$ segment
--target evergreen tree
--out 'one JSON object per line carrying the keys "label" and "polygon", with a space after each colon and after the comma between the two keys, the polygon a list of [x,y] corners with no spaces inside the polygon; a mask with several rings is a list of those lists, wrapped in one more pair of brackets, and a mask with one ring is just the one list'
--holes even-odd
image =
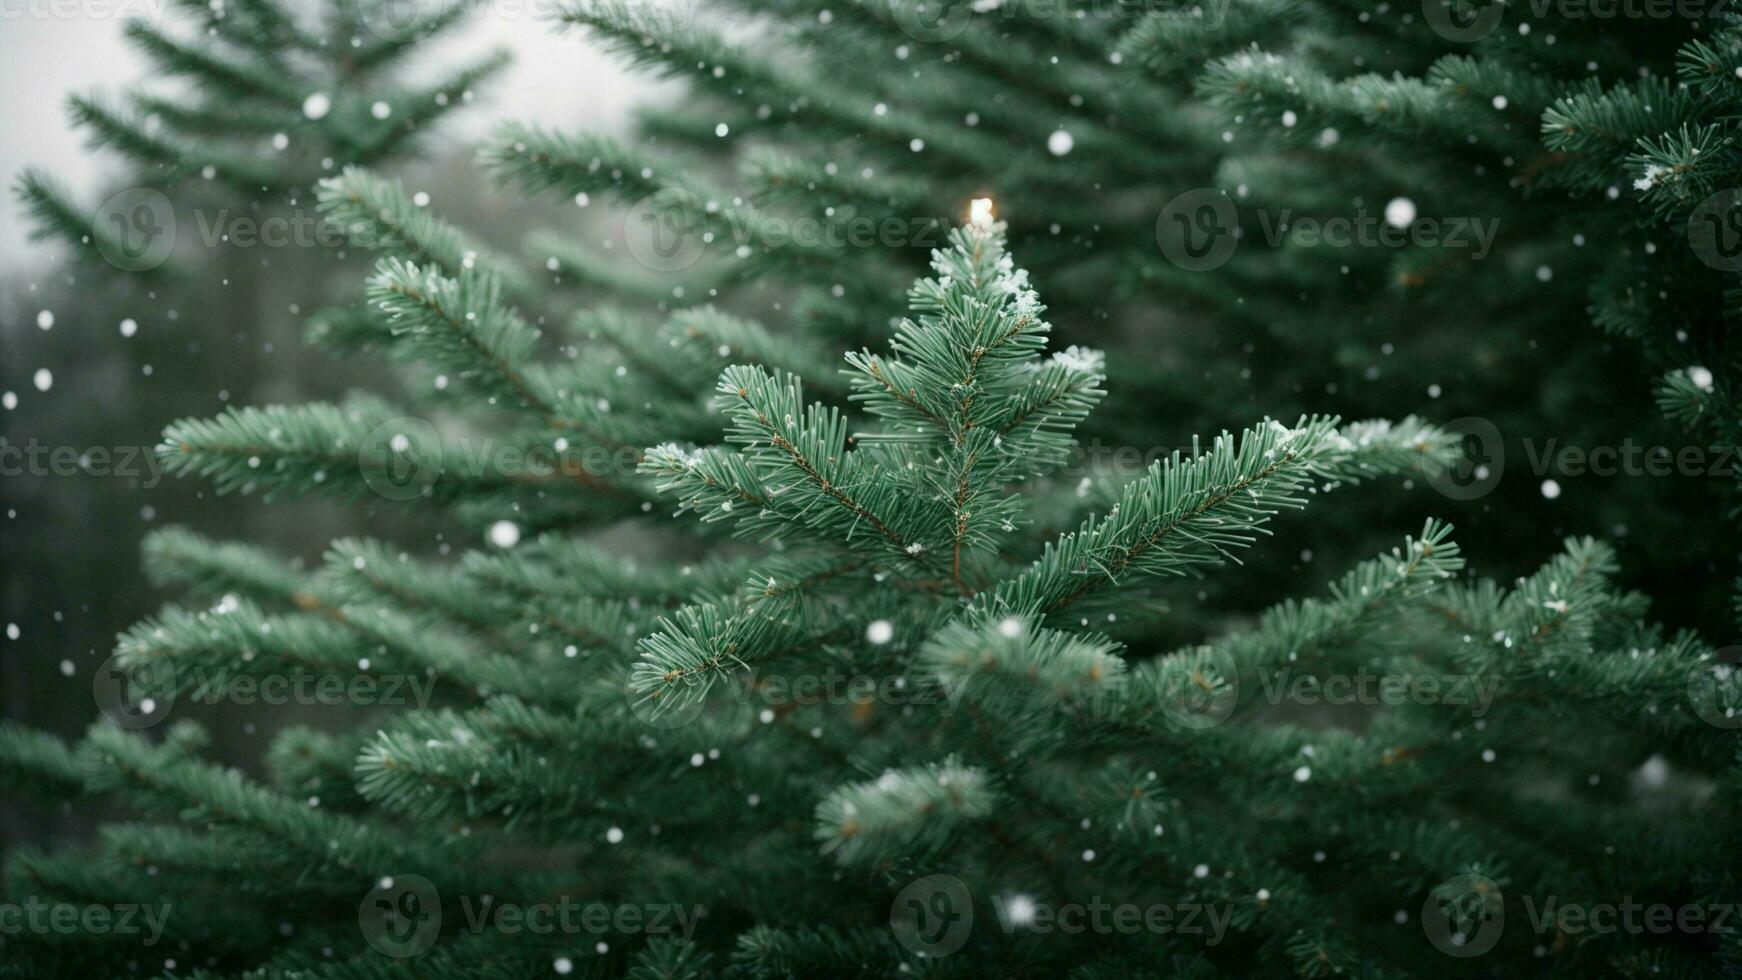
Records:
{"label": "evergreen tree", "polygon": [[[170,425],[159,454],[226,491],[427,506],[472,530],[477,548],[425,557],[383,539],[340,539],[314,571],[253,546],[167,529],[148,542],[146,571],[189,595],[124,634],[96,686],[107,717],[74,745],[12,725],[0,729],[0,783],[53,805],[115,804],[140,813],[82,849],[10,854],[2,896],[23,909],[134,905],[160,914],[161,935],[46,928],[0,933],[0,970],[23,975],[481,976],[1298,975],[1725,974],[1742,949],[1711,917],[1735,906],[1741,688],[1724,655],[1693,633],[1657,625],[1606,542],[1575,536],[1529,573],[1504,583],[1469,575],[1450,525],[1431,518],[1408,538],[1360,505],[1379,494],[1419,508],[1461,463],[1463,433],[1422,422],[1267,416],[1132,472],[1082,461],[1079,432],[1157,445],[1275,389],[1144,385],[1130,367],[1141,350],[1113,324],[1115,309],[1189,311],[1234,338],[1211,367],[1263,341],[1278,378],[1358,365],[1395,319],[1420,328],[1419,364],[1436,339],[1507,371],[1460,378],[1498,419],[1531,417],[1537,389],[1590,399],[1608,362],[1551,297],[1655,271],[1606,266],[1640,217],[1596,190],[1597,152],[1563,149],[1562,196],[1525,193],[1539,134],[1512,118],[1551,106],[1587,121],[1627,91],[1577,90],[1587,60],[1630,76],[1686,39],[1572,27],[1460,41],[1466,22],[1387,7],[1241,4],[1190,12],[856,4],[843,9],[795,0],[752,8],[792,29],[753,54],[705,25],[608,3],[564,10],[638,59],[692,74],[718,104],[645,118],[654,148],[510,125],[483,155],[498,178],[536,192],[623,194],[637,275],[548,234],[530,243],[540,275],[414,203],[397,181],[353,167],[320,184],[333,223],[379,254],[362,306],[316,318],[317,340],[399,365],[404,405],[364,392],[340,403],[252,406]],[[1179,191],[1211,183],[1326,215],[1358,196],[1394,218],[1408,208],[1512,215],[1504,261],[1484,263],[1444,243],[1383,252],[1287,240],[1193,272],[1156,233]],[[333,682],[351,725],[281,731],[259,778],[213,765],[188,705]],[[1304,577],[1258,540],[1292,526],[1392,539],[1310,596],[1269,586]],[[1699,911],[1710,928],[1611,930],[1543,911],[1623,905]],[[669,154],[753,135],[748,194],[734,195]],[[1678,419],[1721,415],[1720,383],[1675,362]],[[1614,156],[1658,197],[1663,158]],[[770,326],[739,313],[760,287],[788,317]],[[1620,405],[1594,414],[1593,431],[1634,421]],[[1058,303],[1047,310],[1012,249]],[[1681,255],[1690,289],[1716,287]],[[1348,399],[1397,404],[1381,384]]]}
{"label": "evergreen tree", "polygon": [[[900,311],[888,300],[925,257],[918,216],[960,216],[969,197],[990,195],[1013,228],[1015,251],[1051,277],[1050,303],[1106,345],[1144,347],[1146,358],[1113,360],[1115,379],[1141,392],[1143,408],[1108,424],[1096,441],[1149,448],[1174,445],[1171,425],[1208,431],[1262,414],[1333,409],[1353,417],[1428,412],[1470,436],[1470,461],[1494,473],[1454,496],[1483,502],[1462,524],[1481,541],[1530,542],[1535,555],[1566,529],[1616,535],[1642,571],[1628,580],[1700,582],[1666,598],[1680,618],[1719,628],[1735,551],[1673,515],[1702,513],[1736,478],[1709,456],[1697,480],[1627,479],[1593,485],[1543,459],[1566,447],[1658,446],[1670,457],[1688,441],[1654,406],[1654,380],[1673,412],[1700,391],[1721,398],[1736,363],[1721,326],[1727,277],[1699,261],[1684,219],[1731,174],[1735,33],[1720,4],[1686,4],[1607,16],[1608,4],[1273,3],[1226,0],[1172,3],[742,0],[734,6],[762,26],[750,43],[717,23],[609,0],[572,0],[559,14],[647,68],[688,80],[697,98],[684,111],[651,113],[645,128],[658,153],[623,161],[593,140],[510,127],[495,148],[509,175],[530,187],[645,198],[676,223],[684,210],[709,242],[697,279],[773,276],[810,285],[793,312],[852,346]],[[740,173],[724,190],[694,182],[705,168],[674,153],[737,163]],[[1352,555],[1377,547],[1371,523],[1335,523]],[[838,230],[803,248],[784,234],[806,220]],[[1221,246],[1203,263],[1183,256],[1181,233]],[[851,238],[892,220],[906,233]],[[708,289],[690,287],[678,302],[705,302]],[[1648,172],[1675,187],[1638,188]],[[1666,534],[1683,543],[1673,550],[1648,544]],[[1318,233],[1343,221],[1343,240]],[[1617,29],[1631,15],[1650,29]]]}
{"label": "evergreen tree", "polygon": [[[1044,357],[1052,327],[996,224],[984,218],[955,231],[886,348],[848,354],[845,395],[863,415],[807,399],[796,370],[824,367],[748,322],[692,311],[666,332],[597,327],[584,355],[548,361],[488,268],[383,258],[369,288],[382,346],[452,383],[421,389],[527,446],[550,446],[552,466],[521,468],[500,455],[480,470],[381,403],[243,409],[169,428],[163,456],[227,489],[388,494],[533,519],[579,522],[641,512],[657,528],[675,505],[696,561],[642,569],[570,533],[517,543],[518,522],[490,528],[499,551],[431,564],[375,541],[337,541],[317,573],[179,530],[154,537],[146,566],[216,605],[165,611],[122,637],[114,664],[133,686],[107,706],[121,727],[147,727],[179,699],[234,696],[238,678],[367,677],[439,688],[428,709],[377,715],[360,731],[282,733],[264,784],[199,760],[206,733],[184,720],[156,742],[100,721],[78,746],[7,728],[0,772],[32,793],[116,796],[159,820],[112,827],[90,855],[15,855],[7,892],[52,901],[150,899],[168,909],[164,937],[183,966],[289,975],[382,976],[402,954],[433,975],[518,975],[596,963],[599,973],[791,975],[1040,971],[1385,973],[1434,962],[1430,939],[1391,920],[1445,880],[1588,902],[1614,893],[1716,902],[1730,825],[1683,822],[1666,838],[1657,815],[1578,783],[1579,808],[1532,802],[1526,788],[1569,767],[1604,768],[1538,731],[1574,724],[1588,742],[1653,745],[1730,786],[1733,743],[1706,722],[1734,705],[1734,686],[1713,683],[1697,703],[1683,695],[1712,652],[1642,624],[1642,599],[1613,589],[1610,550],[1582,539],[1511,589],[1457,579],[1461,552],[1441,523],[1351,571],[1323,597],[1281,604],[1253,625],[1164,656],[1144,643],[1156,605],[1142,599],[1148,581],[1217,567],[1319,491],[1447,461],[1450,440],[1422,423],[1264,422],[1153,466],[1104,505],[1045,479],[1069,459],[1073,431],[1102,400],[1102,356],[1074,346]],[[1466,682],[1493,701],[1420,696],[1347,729],[1264,716],[1272,683],[1362,670],[1447,692]],[[704,911],[695,933],[596,937],[579,928],[520,935],[476,908],[587,905]],[[1064,936],[1037,929],[1032,909],[1075,903],[1217,915],[1249,941],[1222,946],[1200,931]],[[1569,969],[1700,968],[1703,951],[1604,938],[1557,951]],[[8,963],[114,972],[141,956],[137,947],[8,936]],[[634,473],[587,467],[583,447],[627,446],[652,428],[696,437],[647,449]],[[983,917],[965,936],[909,920],[939,904]],[[1514,930],[1491,955],[1532,963],[1534,936]],[[1034,533],[1038,508],[1075,514],[1075,531]],[[323,191],[340,210],[368,178],[351,173]],[[889,680],[873,690],[805,684],[837,676]],[[723,360],[710,400],[694,393]],[[1618,847],[1654,860],[1598,860]]]}
{"label": "evergreen tree", "polygon": [[70,97],[66,106],[73,125],[88,134],[91,147],[117,151],[134,167],[140,182],[110,197],[94,210],[79,205],[48,173],[33,169],[21,175],[14,191],[36,220],[35,237],[66,242],[74,253],[134,273],[149,274],[172,270],[174,204],[162,192],[194,179],[220,183],[232,200],[291,202],[320,179],[352,164],[379,164],[411,151],[418,136],[472,97],[472,87],[506,67],[502,51],[447,71],[438,82],[412,84],[399,77],[418,44],[461,25],[473,8],[469,3],[409,4],[401,0],[324,0],[314,12],[277,0],[238,0],[234,3],[179,0],[176,8],[195,34],[186,38],[145,16],[128,21],[126,35],[152,65],[152,75],[183,84],[173,95],[138,90],[117,107],[95,95]]}
{"label": "evergreen tree", "polygon": [[[108,101],[90,95],[69,100],[77,131],[106,146],[101,188],[68,195],[41,169],[15,182],[23,206],[5,216],[37,231],[45,246],[0,284],[0,458],[4,458],[5,588],[0,622],[36,639],[38,658],[0,658],[1,714],[17,712],[64,735],[83,730],[90,697],[62,673],[75,663],[81,673],[102,660],[117,633],[163,600],[149,588],[88,588],[114,581],[116,555],[136,555],[145,532],[160,521],[197,520],[205,532],[280,546],[339,537],[358,526],[342,508],[315,509],[276,527],[258,508],[202,504],[210,490],[195,481],[162,482],[152,451],[166,421],[283,391],[321,398],[370,380],[376,369],[363,361],[343,365],[300,342],[309,310],[356,296],[370,259],[321,224],[313,184],[358,157],[358,143],[373,142],[368,158],[396,170],[411,160],[465,153],[426,134],[457,107],[471,108],[470,84],[502,59],[435,63],[415,41],[445,37],[476,7],[456,8],[435,20],[400,20],[418,9],[397,4],[147,4],[32,4],[23,17],[134,14],[139,23],[110,19],[105,29],[131,34],[153,72],[144,87]],[[46,837],[8,803],[0,802],[0,836]],[[214,166],[211,180],[200,175],[213,159],[259,172],[261,184],[232,182]],[[228,81],[234,72],[269,80],[285,97],[272,100]],[[440,164],[418,166],[420,188],[445,197]],[[381,535],[424,525],[409,511],[373,524]],[[194,53],[184,72],[153,52],[184,49]],[[254,750],[232,742],[225,760],[247,759]],[[57,446],[78,447],[52,463],[39,453]],[[31,320],[59,313],[53,330]],[[54,833],[79,833],[86,824],[77,820]],[[376,101],[390,107],[385,121],[374,118]],[[195,117],[210,124],[189,129],[176,124]],[[89,112],[103,125],[76,125]],[[29,47],[28,31],[7,38]],[[175,153],[134,155],[128,147]],[[301,44],[280,41],[293,28]]]}

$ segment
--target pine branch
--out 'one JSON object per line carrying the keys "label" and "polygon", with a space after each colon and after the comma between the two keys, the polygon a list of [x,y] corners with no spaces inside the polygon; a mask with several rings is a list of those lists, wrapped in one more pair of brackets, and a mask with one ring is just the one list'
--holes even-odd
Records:
{"label": "pine branch", "polygon": [[951,760],[936,764],[887,771],[877,780],[841,785],[817,806],[815,836],[840,864],[864,866],[898,853],[914,858],[936,853],[974,822],[990,816],[996,802],[995,790],[979,772]]}
{"label": "pine branch", "polygon": [[386,252],[390,257],[433,266],[448,277],[457,279],[468,272],[491,277],[510,293],[523,293],[528,286],[515,268],[460,231],[413,202],[400,181],[381,178],[360,167],[347,167],[341,175],[321,181],[318,199],[321,210],[358,246]]}
{"label": "pine branch", "polygon": [[1206,452],[1195,447],[1190,458],[1177,453],[1122,490],[1117,503],[1104,518],[1087,520],[1077,532],[1062,536],[1023,576],[1000,585],[980,606],[991,611],[1035,611],[1053,616],[1086,596],[1129,577],[1188,574],[1231,558],[1235,549],[1251,546],[1270,519],[1282,510],[1305,507],[1304,491],[1312,480],[1343,475],[1359,455],[1356,443],[1334,430],[1334,419],[1306,418],[1292,428],[1273,421],[1247,430],[1239,438],[1223,433]]}
{"label": "pine branch", "polygon": [[[30,237],[38,241],[60,240],[69,244],[77,256],[91,263],[106,262],[108,256],[128,257],[137,254],[137,249],[101,220],[102,216],[86,211],[78,205],[61,185],[40,169],[25,169],[14,186],[14,195],[28,211],[34,226]],[[171,258],[148,268],[129,271],[144,277],[169,277],[179,275],[182,271]]]}

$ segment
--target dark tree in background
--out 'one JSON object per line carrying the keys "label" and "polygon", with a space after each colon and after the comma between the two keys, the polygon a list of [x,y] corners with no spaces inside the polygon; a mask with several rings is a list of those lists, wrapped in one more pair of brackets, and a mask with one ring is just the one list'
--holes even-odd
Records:
{"label": "dark tree in background", "polygon": [[[701,20],[612,3],[565,4],[561,21],[587,28],[642,66],[686,78],[713,109],[653,118],[646,180],[640,167],[591,168],[593,149],[513,129],[498,147],[523,141],[534,151],[516,172],[532,187],[595,191],[621,184],[629,200],[664,189],[667,211],[689,199],[677,150],[738,159],[740,178],[697,194],[720,205],[701,226],[720,238],[743,239],[751,203],[843,227],[922,215],[962,216],[968,197],[993,196],[1026,265],[1046,271],[1050,302],[1083,328],[1145,355],[1111,360],[1142,393],[1143,407],[1095,433],[1108,445],[1176,446],[1170,426],[1208,432],[1256,414],[1332,410],[1354,418],[1417,411],[1456,425],[1495,475],[1468,486],[1464,527],[1508,552],[1480,558],[1517,575],[1567,530],[1608,535],[1627,551],[1641,582],[1672,581],[1675,618],[1717,629],[1734,568],[1734,548],[1686,529],[1682,515],[1729,504],[1735,468],[1703,465],[1700,480],[1610,479],[1551,461],[1565,448],[1720,446],[1721,434],[1685,428],[1685,418],[1736,419],[1722,380],[1734,370],[1723,324],[1725,273],[1689,245],[1690,218],[1734,169],[1735,38],[1729,19],[1655,15],[1638,25],[1556,5],[1520,11],[1421,4],[1033,4],[771,3],[743,0],[745,14],[782,23],[746,46]],[[780,276],[815,284],[794,311],[850,344],[881,328],[893,287],[918,270],[927,253],[899,236],[872,236],[885,247],[784,248]],[[1335,522],[1349,550],[1315,554],[1351,560],[1374,544],[1365,516]],[[768,260],[718,251],[730,274],[760,276]],[[1700,403],[1685,415],[1652,404],[1662,390]],[[1282,590],[1299,571],[1279,563],[1267,585]]]}
{"label": "dark tree in background", "polygon": [[[352,295],[368,260],[349,251],[341,230],[325,229],[311,192],[317,179],[355,162],[412,169],[437,198],[470,183],[470,174],[457,181],[430,136],[447,113],[473,102],[472,88],[503,66],[502,54],[435,73],[419,63],[425,44],[464,23],[470,8],[423,10],[403,5],[335,3],[317,19],[291,21],[277,6],[185,4],[169,8],[170,19],[134,21],[125,32],[153,66],[150,82],[120,101],[92,93],[68,99],[69,117],[97,151],[126,160],[128,172],[83,204],[43,170],[22,174],[15,188],[51,263],[51,273],[0,283],[0,389],[8,392],[0,438],[9,465],[0,484],[8,571],[0,597],[0,620],[16,627],[32,656],[0,659],[0,713],[72,736],[89,723],[89,673],[110,654],[115,633],[163,601],[137,562],[142,535],[164,522],[196,521],[206,530],[318,555],[318,543],[369,526],[402,533],[431,526],[401,509],[360,516],[317,502],[290,518],[220,500],[196,482],[167,479],[153,452],[166,419],[209,412],[225,405],[337,394],[378,374],[368,364],[343,365],[301,342],[309,312]],[[238,735],[216,750],[235,764],[257,759],[274,719],[257,709],[215,715]],[[0,800],[0,827],[14,840],[45,838],[51,827]],[[86,825],[98,812],[65,813],[54,829]],[[511,229],[525,218],[511,209],[489,220]]]}
{"label": "dark tree in background", "polygon": [[[171,422],[156,450],[165,468],[226,492],[349,503],[370,525],[301,563],[318,531],[281,516],[247,542],[169,526],[145,541],[145,572],[186,596],[126,630],[92,681],[103,716],[81,740],[0,727],[0,783],[50,813],[114,806],[92,842],[9,850],[1,910],[131,909],[155,926],[0,931],[0,969],[21,975],[306,976],[1437,976],[1734,974],[1741,689],[1731,655],[1737,368],[1727,323],[1742,236],[1733,134],[1742,86],[1742,26],[1721,11],[1269,2],[1183,7],[1081,3],[751,0],[704,10],[571,1],[554,12],[645,67],[690,80],[690,99],[645,113],[633,143],[508,123],[481,149],[480,168],[539,209],[523,244],[465,229],[375,164],[472,80],[393,99],[279,69],[298,55],[405,50],[456,13],[336,8],[326,36],[262,0],[210,23],[239,44],[227,57],[141,35],[209,97],[147,108],[177,135],[80,108],[109,143],[170,175],[228,174],[244,202],[317,178],[322,229],[373,260],[361,289],[308,297],[309,339],[338,357],[394,370],[324,402],[240,404]],[[271,689],[306,707],[244,771],[217,765],[237,736],[201,710],[255,705]],[[126,247],[37,177],[21,187],[44,227],[104,257]],[[335,146],[265,177],[273,148]],[[563,216],[612,207],[612,236]]]}

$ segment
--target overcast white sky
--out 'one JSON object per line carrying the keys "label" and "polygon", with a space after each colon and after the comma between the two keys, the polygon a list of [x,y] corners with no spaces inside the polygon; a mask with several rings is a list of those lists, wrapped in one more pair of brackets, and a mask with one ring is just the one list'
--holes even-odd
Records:
{"label": "overcast white sky", "polygon": [[[128,15],[160,17],[170,0],[88,0],[59,4],[44,0],[0,0],[0,120],[0,184],[7,189],[0,203],[0,266],[16,272],[36,265],[43,258],[27,239],[29,227],[9,188],[26,165],[41,166],[60,179],[87,204],[104,177],[125,172],[114,153],[85,150],[82,136],[69,128],[64,107],[66,94],[98,92],[116,97],[144,79],[148,67],[121,35]],[[494,0],[441,44],[436,59],[458,59],[507,46],[515,56],[512,68],[480,91],[480,104],[453,114],[447,132],[473,139],[506,118],[534,120],[565,129],[621,130],[632,103],[655,97],[661,87],[647,76],[629,76],[579,32],[555,35],[547,23],[531,16],[526,0]],[[84,8],[80,16],[53,16],[57,10]],[[92,16],[107,9],[122,13]]]}

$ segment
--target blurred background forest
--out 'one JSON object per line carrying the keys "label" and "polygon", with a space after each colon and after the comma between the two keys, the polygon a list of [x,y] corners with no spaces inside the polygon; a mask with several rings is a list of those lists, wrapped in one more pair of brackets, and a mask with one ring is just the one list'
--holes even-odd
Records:
{"label": "blurred background forest", "polygon": [[[60,735],[77,735],[96,717],[90,681],[120,632],[153,611],[166,598],[141,573],[139,541],[153,527],[180,523],[216,539],[244,540],[315,563],[330,540],[363,532],[430,552],[479,545],[478,529],[446,526],[426,513],[383,499],[358,507],[320,498],[264,503],[256,496],[216,496],[203,480],[167,478],[147,457],[168,422],[237,405],[293,403],[382,388],[384,374],[367,356],[339,359],[305,344],[308,313],[354,297],[371,258],[339,248],[201,243],[199,234],[180,236],[180,278],[141,279],[73,261],[56,246],[25,244],[23,209],[7,200],[0,238],[0,447],[107,453],[115,473],[12,472],[0,476],[0,623],[0,716]],[[1700,626],[1721,643],[1731,550],[1723,540],[1663,542],[1694,512],[1716,508],[1716,479],[1544,478],[1531,472],[1532,457],[1554,441],[1584,446],[1626,438],[1641,446],[1681,446],[1687,439],[1663,422],[1630,350],[1566,314],[1567,338],[1518,336],[1485,370],[1502,373],[1538,363],[1541,342],[1579,348],[1578,377],[1520,378],[1540,394],[1531,405],[1488,406],[1469,400],[1465,381],[1457,352],[1413,349],[1414,362],[1396,371],[1393,348],[1350,344],[1335,361],[1289,368],[1314,383],[1269,384],[1267,353],[1158,305],[1109,297],[1093,329],[1111,351],[1113,399],[1140,398],[1179,442],[1267,414],[1288,420],[1305,411],[1422,416],[1441,422],[1468,416],[1494,417],[1503,433],[1508,470],[1490,495],[1457,501],[1424,485],[1364,487],[1338,499],[1346,519],[1331,527],[1282,521],[1276,538],[1231,591],[1188,581],[1175,586],[1183,599],[1237,618],[1285,594],[1302,595],[1430,514],[1453,521],[1476,573],[1506,579],[1533,568],[1569,533],[1608,537],[1620,550],[1627,583],[1651,595],[1657,618],[1672,626]],[[516,69],[489,82],[424,145],[438,150],[386,168],[482,239],[513,255],[530,229],[548,227],[610,246],[621,233],[622,214],[602,204],[536,202],[478,179],[471,145],[502,118],[530,119],[566,130],[626,133],[633,104],[660,105],[674,91],[621,71],[579,36],[554,37],[533,18],[487,17],[431,59],[433,69],[500,42],[516,57]],[[97,201],[136,182],[119,161],[96,168],[60,114],[65,75],[34,70],[75,45],[114,44],[122,21],[102,23],[9,25],[0,41],[8,94],[25,107],[0,159],[8,179],[27,163],[66,175],[81,200]],[[308,228],[318,219],[307,191],[239,203],[228,192],[192,181],[175,195],[181,227],[196,230],[214,217],[289,215]],[[246,767],[286,718],[267,709],[222,705],[187,709],[229,736],[213,746],[217,758]],[[0,840],[26,842],[78,831],[103,815],[68,811],[63,827],[37,827],[0,799]],[[95,78],[80,59],[75,91],[130,86],[129,61],[116,58]],[[779,295],[739,297],[748,312],[778,322]],[[1597,416],[1638,420],[1629,432],[1584,432],[1582,421]],[[1030,267],[1043,296],[1049,293],[1046,267]],[[1082,324],[1056,323],[1066,344]],[[1045,222],[1045,215],[1007,215],[1013,222]],[[319,711],[297,720],[320,726]]]}
{"label": "blurred background forest", "polygon": [[[246,539],[317,565],[328,540],[364,532],[395,540],[440,541],[452,532],[415,508],[379,500],[365,510],[318,497],[263,505],[259,497],[214,495],[201,481],[167,477],[149,458],[168,422],[236,406],[336,398],[353,389],[381,390],[382,371],[366,359],[338,359],[305,343],[306,316],[322,306],[351,301],[373,258],[309,242],[320,219],[311,195],[278,194],[239,204],[233,191],[195,181],[176,188],[178,275],[143,277],[75,259],[59,241],[33,241],[26,209],[8,193],[0,207],[0,444],[14,450],[0,481],[0,716],[65,736],[79,735],[97,716],[90,683],[120,633],[166,600],[141,571],[140,540],[154,528],[177,523],[217,538]],[[432,44],[419,73],[438,72],[494,48],[507,48],[515,61],[429,135],[429,155],[390,170],[488,240],[512,244],[537,225],[598,237],[608,235],[603,208],[552,213],[508,191],[479,190],[472,147],[508,110],[510,85],[542,89],[535,116],[552,125],[622,132],[636,102],[662,99],[662,86],[632,79],[581,39],[554,37],[532,17],[496,15]],[[41,167],[91,205],[145,181],[114,155],[91,149],[67,117],[67,95],[108,97],[145,85],[156,92],[175,92],[175,83],[143,76],[146,66],[122,39],[123,17],[99,19],[15,19],[0,32],[0,75],[11,102],[0,167],[9,185],[25,166]],[[217,758],[246,767],[288,717],[319,726],[320,712],[225,705],[186,708],[227,734]],[[102,814],[69,811],[62,826],[44,828],[0,798],[0,839],[16,844],[81,832]],[[256,227],[274,217],[300,237],[283,246],[238,238],[209,245],[211,229]]]}

